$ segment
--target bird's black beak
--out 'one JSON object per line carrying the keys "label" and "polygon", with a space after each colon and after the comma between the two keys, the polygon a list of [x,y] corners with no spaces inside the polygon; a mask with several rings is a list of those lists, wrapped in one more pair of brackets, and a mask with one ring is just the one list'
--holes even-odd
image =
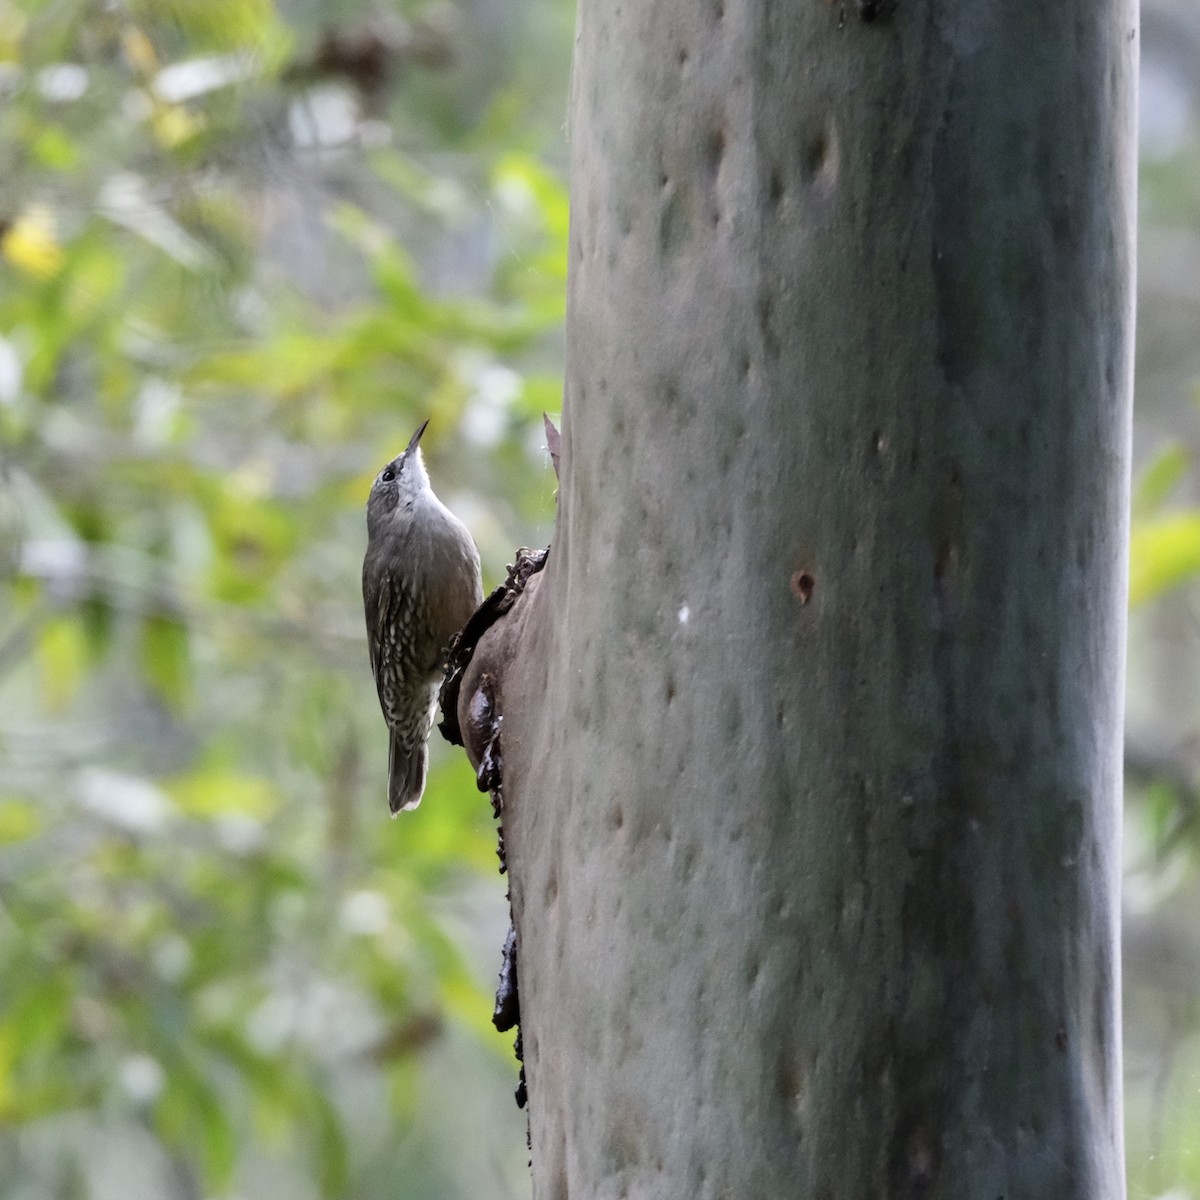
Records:
{"label": "bird's black beak", "polygon": [[427,418],[417,429],[412,436],[403,455],[406,457],[412,454],[417,447],[420,440],[429,422]]}

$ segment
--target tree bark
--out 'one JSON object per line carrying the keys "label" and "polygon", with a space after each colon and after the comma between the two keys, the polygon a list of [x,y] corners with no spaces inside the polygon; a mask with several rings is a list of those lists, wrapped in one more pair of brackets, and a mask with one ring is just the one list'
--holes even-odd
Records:
{"label": "tree bark", "polygon": [[1134,180],[1134,0],[926,0],[766,3],[743,0],[581,0],[573,84],[568,359],[558,514],[549,564],[479,648],[459,713],[485,674],[503,721],[504,816],[516,927],[536,1198],[937,1198],[1107,1200],[1123,1195],[1117,927]]}

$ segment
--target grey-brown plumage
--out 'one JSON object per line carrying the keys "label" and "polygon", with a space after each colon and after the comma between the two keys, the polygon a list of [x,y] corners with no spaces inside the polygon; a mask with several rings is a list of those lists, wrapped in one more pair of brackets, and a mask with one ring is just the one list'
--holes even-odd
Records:
{"label": "grey-brown plumage", "polygon": [[432,724],[445,647],[483,601],[479,554],[466,527],[443,506],[432,490],[418,445],[427,421],[417,429],[404,452],[385,466],[374,481],[367,506],[368,546],[363,566],[363,591],[370,657],[381,707],[389,730],[388,803],[392,814],[418,806],[426,783],[427,741]]}

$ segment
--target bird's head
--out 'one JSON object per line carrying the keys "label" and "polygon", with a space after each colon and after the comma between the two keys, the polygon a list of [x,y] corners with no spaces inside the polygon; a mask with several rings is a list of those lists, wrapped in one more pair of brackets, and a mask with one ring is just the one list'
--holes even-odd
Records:
{"label": "bird's head", "polygon": [[427,419],[417,428],[404,451],[383,467],[373,482],[367,505],[368,530],[373,531],[395,515],[410,511],[418,497],[431,486],[419,448],[419,441],[428,424]]}

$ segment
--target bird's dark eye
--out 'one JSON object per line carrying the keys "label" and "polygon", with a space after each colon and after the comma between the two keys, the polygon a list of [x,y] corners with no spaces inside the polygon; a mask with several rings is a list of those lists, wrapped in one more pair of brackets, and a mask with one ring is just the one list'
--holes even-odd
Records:
{"label": "bird's dark eye", "polygon": [[385,468],[381,474],[382,481],[387,482],[392,482],[395,478],[395,472],[390,466]]}

